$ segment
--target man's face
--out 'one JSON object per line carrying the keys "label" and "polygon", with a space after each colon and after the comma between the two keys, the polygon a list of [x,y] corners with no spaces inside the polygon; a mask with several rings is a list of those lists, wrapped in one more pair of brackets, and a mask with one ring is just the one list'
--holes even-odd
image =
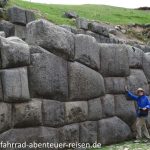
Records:
{"label": "man's face", "polygon": [[144,95],[144,92],[142,91],[138,91],[138,96],[140,96]]}

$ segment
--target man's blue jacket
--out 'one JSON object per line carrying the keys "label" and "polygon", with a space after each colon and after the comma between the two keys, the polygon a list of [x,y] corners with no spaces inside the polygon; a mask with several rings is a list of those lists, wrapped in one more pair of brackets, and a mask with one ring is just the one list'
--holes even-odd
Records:
{"label": "man's blue jacket", "polygon": [[[150,109],[150,102],[147,96],[146,95],[138,96],[137,96],[133,94],[129,91],[128,91],[127,95],[131,98],[137,102],[138,108],[136,110],[137,117],[139,117],[143,116],[143,114],[140,113],[139,108],[145,108]],[[145,117],[149,115],[148,114],[147,112],[146,114],[144,114]]]}
{"label": "man's blue jacket", "polygon": [[150,102],[148,98],[149,97],[145,95],[141,96],[137,96],[133,94],[132,94],[129,90],[127,95],[131,98],[136,101],[139,108],[146,108],[150,109]]}

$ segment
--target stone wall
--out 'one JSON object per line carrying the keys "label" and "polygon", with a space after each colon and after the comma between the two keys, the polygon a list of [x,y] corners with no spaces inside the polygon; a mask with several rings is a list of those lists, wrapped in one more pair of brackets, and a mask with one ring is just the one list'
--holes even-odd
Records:
{"label": "stone wall", "polygon": [[0,37],[0,54],[1,58],[0,67],[1,67],[0,74],[0,141],[19,142],[58,142],[74,143],[78,142],[89,143],[93,143],[96,141],[103,144],[110,144],[119,142],[130,139],[134,137],[134,131],[131,126],[134,124],[136,116],[135,109],[135,103],[126,97],[124,87],[127,84],[133,93],[139,87],[144,88],[147,94],[150,94],[149,86],[150,80],[150,73],[149,69],[150,59],[150,53],[145,53],[140,49],[124,44],[99,44],[92,36],[81,34],[74,34],[63,28],[41,19],[28,23],[26,29],[26,42],[16,37]]}

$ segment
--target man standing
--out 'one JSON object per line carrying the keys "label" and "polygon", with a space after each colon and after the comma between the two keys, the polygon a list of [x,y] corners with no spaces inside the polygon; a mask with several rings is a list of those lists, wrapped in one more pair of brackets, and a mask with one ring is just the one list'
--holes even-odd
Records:
{"label": "man standing", "polygon": [[[125,89],[127,93],[128,96],[137,102],[137,107],[138,105],[137,112],[136,128],[137,132],[136,139],[138,139],[134,142],[140,142],[142,138],[142,134],[144,134],[146,138],[150,140],[150,136],[148,130],[146,126],[146,120],[148,116],[148,111],[150,108],[150,102],[148,98],[145,94],[143,89],[142,88],[138,88],[137,91],[137,95],[132,94],[128,89],[126,85]],[[147,142],[147,140],[143,141],[146,142]]]}

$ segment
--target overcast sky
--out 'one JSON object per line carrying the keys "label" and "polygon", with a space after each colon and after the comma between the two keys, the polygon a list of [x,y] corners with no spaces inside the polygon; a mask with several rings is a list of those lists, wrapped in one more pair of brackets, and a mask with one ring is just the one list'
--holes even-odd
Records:
{"label": "overcast sky", "polygon": [[150,0],[28,0],[26,1],[37,2],[42,3],[57,4],[103,4],[107,5],[116,6],[130,8],[134,8],[141,7],[145,6],[150,7]]}

